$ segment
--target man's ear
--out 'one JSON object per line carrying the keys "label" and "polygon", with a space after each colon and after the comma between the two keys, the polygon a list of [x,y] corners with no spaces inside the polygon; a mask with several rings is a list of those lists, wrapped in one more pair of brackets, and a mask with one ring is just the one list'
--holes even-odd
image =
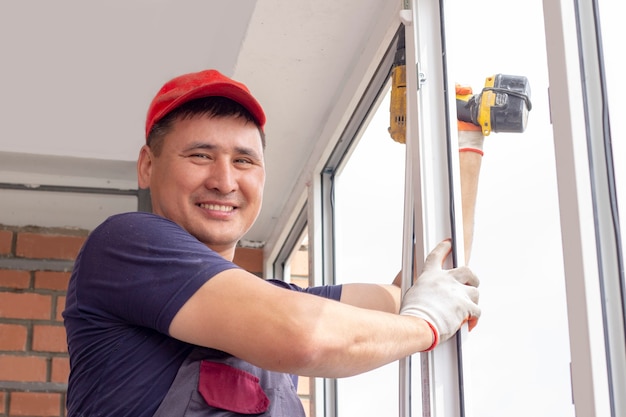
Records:
{"label": "man's ear", "polygon": [[143,145],[140,151],[137,163],[137,172],[138,184],[139,188],[145,189],[150,188],[150,182],[152,166],[154,156],[151,150],[147,145]]}

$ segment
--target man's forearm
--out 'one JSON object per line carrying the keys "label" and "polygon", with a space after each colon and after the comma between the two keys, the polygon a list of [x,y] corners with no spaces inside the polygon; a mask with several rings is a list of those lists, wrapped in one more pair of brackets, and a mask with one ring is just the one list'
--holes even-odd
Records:
{"label": "man's forearm", "polygon": [[395,279],[393,284],[344,284],[342,290],[341,302],[354,306],[367,309],[387,312],[392,313],[398,313],[400,308],[401,296],[401,291],[400,287],[395,285]]}

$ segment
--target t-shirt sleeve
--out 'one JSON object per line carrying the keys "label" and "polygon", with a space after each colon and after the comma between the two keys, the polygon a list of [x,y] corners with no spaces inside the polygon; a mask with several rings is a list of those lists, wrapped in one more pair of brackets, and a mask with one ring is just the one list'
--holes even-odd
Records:
{"label": "t-shirt sleeve", "polygon": [[121,321],[151,328],[167,334],[171,322],[178,311],[191,296],[209,279],[222,271],[238,267],[210,249],[175,223],[156,215],[145,213],[129,213],[124,215],[113,216],[91,233],[78,257],[74,272],[78,278],[75,284],[78,304],[86,314],[98,314],[100,320],[115,322]]}

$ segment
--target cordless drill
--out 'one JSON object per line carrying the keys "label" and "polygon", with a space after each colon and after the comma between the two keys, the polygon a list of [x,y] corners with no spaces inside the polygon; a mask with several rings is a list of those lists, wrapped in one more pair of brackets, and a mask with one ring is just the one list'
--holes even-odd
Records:
{"label": "cordless drill", "polygon": [[457,119],[480,127],[484,136],[488,135],[492,132],[523,132],[527,126],[528,114],[532,107],[530,99],[530,86],[526,77],[520,76],[498,74],[486,78],[485,85],[480,94],[473,95],[470,88],[468,94],[464,94],[463,89],[457,89],[456,99],[457,111]]}
{"label": "cordless drill", "polygon": [[398,39],[398,43],[391,72],[392,83],[390,101],[390,125],[388,131],[393,140],[400,143],[406,143],[406,74],[405,41],[404,33],[405,29],[402,26]]}
{"label": "cordless drill", "polygon": [[[457,119],[461,121],[468,122],[480,127],[484,136],[488,136],[492,132],[524,132],[528,119],[528,114],[532,107],[530,96],[530,86],[527,77],[501,74],[497,74],[486,78],[485,85],[481,92],[473,95],[471,88],[457,89],[456,99]],[[405,66],[403,62],[392,68],[392,86],[390,104],[390,126],[388,130],[393,140],[400,143],[405,143],[406,137],[406,75]]]}
{"label": "cordless drill", "polygon": [[[488,135],[492,132],[523,132],[527,126],[528,114],[532,107],[530,99],[530,86],[526,77],[520,76],[498,74],[486,78],[485,85],[481,93],[474,95],[471,88],[457,89],[456,99],[458,120],[471,123],[480,127],[484,136]],[[392,82],[390,104],[390,126],[388,130],[393,140],[400,143],[406,143],[406,68],[404,27],[399,34],[395,57],[391,72]]]}

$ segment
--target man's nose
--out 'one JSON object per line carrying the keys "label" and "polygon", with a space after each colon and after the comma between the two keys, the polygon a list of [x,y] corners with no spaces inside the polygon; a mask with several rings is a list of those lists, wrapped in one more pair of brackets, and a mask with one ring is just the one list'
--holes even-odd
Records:
{"label": "man's nose", "polygon": [[205,186],[209,189],[213,189],[223,194],[227,194],[237,189],[236,171],[230,160],[218,159],[212,165],[212,169],[209,171],[208,176],[205,182]]}

